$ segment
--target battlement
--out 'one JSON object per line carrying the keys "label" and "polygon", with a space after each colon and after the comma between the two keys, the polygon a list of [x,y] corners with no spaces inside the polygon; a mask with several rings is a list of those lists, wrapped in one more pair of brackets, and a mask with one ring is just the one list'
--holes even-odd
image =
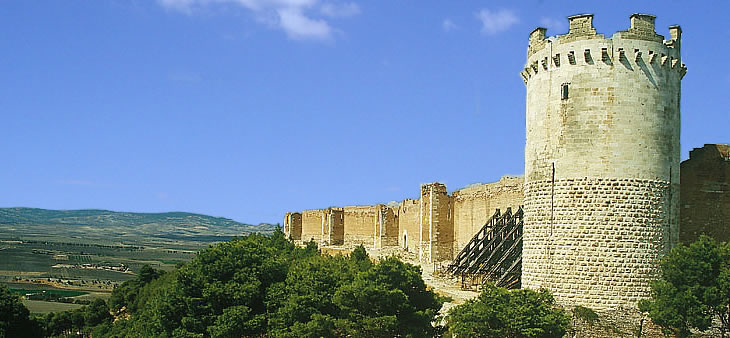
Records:
{"label": "battlement", "polygon": [[563,67],[579,66],[584,65],[613,67],[620,64],[627,70],[638,70],[649,65],[659,70],[674,71],[679,73],[680,78],[686,74],[687,68],[681,61],[680,47],[682,29],[677,25],[669,26],[670,40],[664,40],[664,36],[655,33],[655,16],[647,14],[631,14],[630,19],[630,26],[627,30],[616,32],[610,39],[595,31],[592,14],[582,14],[568,17],[569,23],[569,33],[548,37],[546,28],[538,27],[529,34],[528,61],[521,74],[523,81],[527,84],[530,78],[542,72],[557,70]]}
{"label": "battlement", "polygon": [[362,206],[351,206],[286,213],[284,222],[290,238],[300,243],[312,240],[323,245],[350,247],[358,245],[374,248],[394,247],[399,246],[404,250],[418,255],[420,261],[427,262],[452,260],[454,252],[458,252],[471,238],[476,230],[480,229],[496,209],[519,208],[523,201],[524,179],[520,176],[504,176],[497,182],[486,184],[474,184],[449,194],[446,185],[436,182],[421,185],[419,199],[404,199],[397,205],[390,206],[382,204]]}
{"label": "battlement", "polygon": [[421,185],[421,194],[424,195],[428,192],[432,192],[436,194],[447,194],[447,190],[445,185],[441,183],[435,182],[434,183],[424,184]]}

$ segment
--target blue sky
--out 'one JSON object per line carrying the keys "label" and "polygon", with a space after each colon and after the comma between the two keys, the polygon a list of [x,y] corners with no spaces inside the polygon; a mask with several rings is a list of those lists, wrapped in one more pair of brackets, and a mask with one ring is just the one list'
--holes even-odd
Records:
{"label": "blue sky", "polygon": [[365,1],[303,0],[192,0],[0,1],[0,155],[0,207],[22,206],[59,209],[96,208],[137,212],[186,211],[227,217],[247,223],[282,222],[284,211],[386,202],[417,197],[420,183],[441,181],[452,191],[472,183],[497,181],[504,174],[523,174],[525,88],[518,73],[524,65],[528,35],[536,26],[547,26],[549,35],[567,33],[567,15],[594,12],[597,31],[609,35],[629,27],[629,15],[636,12],[656,14],[657,32],[668,37],[668,25],[679,24],[683,27],[682,55],[689,70],[682,84],[682,156],[705,143],[730,143],[730,71],[724,61],[730,54],[729,2],[644,1],[579,2],[537,1]]}

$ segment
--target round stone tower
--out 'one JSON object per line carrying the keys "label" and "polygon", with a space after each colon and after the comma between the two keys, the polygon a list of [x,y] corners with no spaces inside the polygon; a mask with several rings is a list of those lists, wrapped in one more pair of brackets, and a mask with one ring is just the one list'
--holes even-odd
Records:
{"label": "round stone tower", "polygon": [[525,184],[522,286],[533,289],[545,288],[551,291],[558,302],[567,305],[581,305],[597,310],[620,308],[635,308],[638,300],[649,296],[649,281],[658,275],[658,259],[670,249],[678,237],[679,172],[680,154],[680,82],[686,71],[680,56],[681,30],[679,26],[670,26],[670,39],[666,40],[654,30],[654,15],[635,14],[630,17],[631,27],[608,38],[596,33],[592,23],[593,15],[570,16],[569,34],[546,38],[546,28],[537,28],[530,34],[527,63],[521,74],[527,87],[526,114]]}

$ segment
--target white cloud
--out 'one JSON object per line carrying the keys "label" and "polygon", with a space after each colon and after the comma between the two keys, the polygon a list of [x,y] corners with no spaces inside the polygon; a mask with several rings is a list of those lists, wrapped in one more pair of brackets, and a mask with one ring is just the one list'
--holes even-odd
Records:
{"label": "white cloud", "polygon": [[279,22],[282,29],[284,29],[288,36],[293,39],[326,39],[330,38],[332,30],[330,26],[323,20],[312,19],[302,14],[301,10],[294,8],[284,8],[277,11],[279,15]]}
{"label": "white cloud", "polygon": [[322,14],[331,17],[348,17],[356,15],[360,13],[360,7],[355,3],[349,2],[351,3],[338,4],[326,3],[321,6],[320,11]]}
{"label": "white cloud", "polygon": [[449,19],[445,19],[442,23],[442,28],[445,32],[449,32],[459,27]]}
{"label": "white cloud", "polygon": [[549,35],[554,35],[557,33],[561,33],[567,30],[567,20],[561,20],[554,18],[546,17],[542,17],[539,22],[541,26],[545,27],[550,31]]}
{"label": "white cloud", "polygon": [[506,30],[515,24],[519,22],[519,19],[513,11],[504,9],[493,11],[487,9],[483,9],[476,13],[476,17],[482,22],[482,33],[490,35],[493,35]]}
{"label": "white cloud", "polygon": [[354,2],[342,3],[334,3],[329,1],[313,0],[158,0],[159,4],[167,9],[189,14],[194,13],[196,9],[206,6],[220,5],[224,4],[238,6],[252,12],[258,22],[283,30],[290,39],[327,40],[331,39],[335,29],[321,16],[332,17],[347,17],[356,15],[360,13],[360,7]]}

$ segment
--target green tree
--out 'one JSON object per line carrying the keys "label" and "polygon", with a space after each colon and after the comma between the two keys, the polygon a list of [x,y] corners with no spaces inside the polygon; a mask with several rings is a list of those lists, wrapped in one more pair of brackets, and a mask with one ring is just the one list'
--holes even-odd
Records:
{"label": "green tree", "polygon": [[82,327],[76,327],[79,328],[86,327],[91,328],[98,325],[107,323],[112,320],[111,314],[109,312],[109,308],[106,303],[103,299],[97,298],[92,303],[88,305],[83,308],[83,323]]}
{"label": "green tree", "polygon": [[9,288],[5,284],[0,284],[0,338],[11,337],[33,337],[38,335],[39,329],[34,321],[29,318],[29,310],[23,305],[18,297],[10,292]]}
{"label": "green tree", "polygon": [[449,332],[455,337],[563,337],[569,324],[569,316],[563,309],[555,306],[553,297],[545,290],[535,291],[527,289],[509,290],[485,283],[480,296],[454,308],[450,312],[448,318]]}
{"label": "green tree", "polygon": [[720,331],[724,337],[728,331],[730,304],[730,247],[726,244],[718,244],[712,238],[702,235],[696,241],[688,246],[682,245],[676,247],[660,262],[661,272],[660,278],[651,283],[651,299],[639,301],[639,307],[641,311],[647,312],[654,322],[664,328],[665,332],[677,335],[681,337],[688,336],[691,328],[702,330],[710,328],[713,318],[719,318],[721,323]]}

